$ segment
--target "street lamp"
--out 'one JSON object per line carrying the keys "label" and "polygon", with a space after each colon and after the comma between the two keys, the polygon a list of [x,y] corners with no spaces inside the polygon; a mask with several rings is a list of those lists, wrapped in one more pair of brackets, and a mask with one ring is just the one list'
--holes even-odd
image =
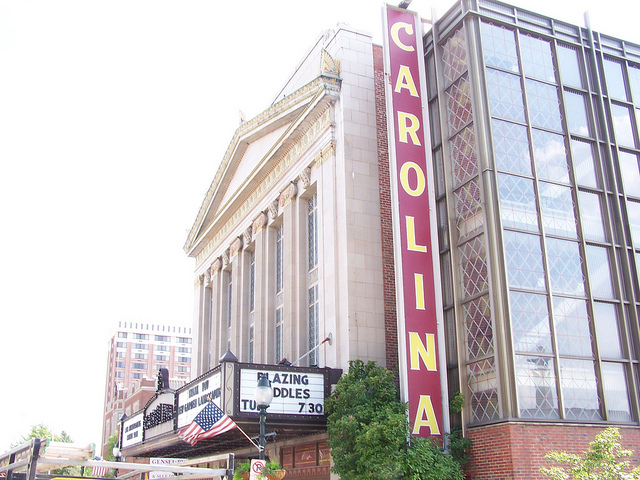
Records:
{"label": "street lamp", "polygon": [[[116,443],[113,448],[112,453],[115,460],[115,462],[119,462],[122,456],[118,443]],[[117,478],[119,471],[116,467],[115,472],[115,477]]]}
{"label": "street lamp", "polygon": [[266,434],[266,410],[269,406],[273,398],[273,392],[271,387],[271,383],[266,374],[262,373],[261,372],[255,392],[255,400],[260,413],[259,453],[261,460],[265,460]]}

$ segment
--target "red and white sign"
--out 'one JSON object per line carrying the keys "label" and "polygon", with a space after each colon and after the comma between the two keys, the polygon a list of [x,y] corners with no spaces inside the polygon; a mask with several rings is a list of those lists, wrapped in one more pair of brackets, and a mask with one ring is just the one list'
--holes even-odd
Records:
{"label": "red and white sign", "polygon": [[398,314],[400,377],[403,400],[409,403],[409,417],[412,434],[418,436],[440,436],[448,430],[448,413],[443,401],[446,397],[446,372],[441,349],[443,344],[442,317],[437,236],[428,118],[425,112],[426,94],[422,40],[422,25],[418,14],[387,5],[385,9],[385,65],[391,177]]}
{"label": "red and white sign", "polygon": [[260,473],[266,464],[265,460],[256,459],[252,459],[251,461],[250,472],[250,480],[256,480],[264,478],[260,475]]}

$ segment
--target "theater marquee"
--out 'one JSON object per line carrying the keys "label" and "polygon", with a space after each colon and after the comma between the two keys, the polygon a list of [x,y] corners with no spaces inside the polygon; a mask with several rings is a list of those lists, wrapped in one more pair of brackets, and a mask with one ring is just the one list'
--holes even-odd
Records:
{"label": "theater marquee", "polygon": [[[179,436],[208,402],[213,402],[246,432],[255,433],[258,427],[258,411],[254,397],[259,375],[266,374],[271,381],[273,400],[268,409],[269,426],[284,439],[298,431],[320,432],[327,426],[324,403],[343,371],[338,369],[240,363],[233,357],[174,391],[159,381],[156,393],[141,410],[122,420],[119,429],[121,433],[121,443],[125,456],[179,456],[189,452],[192,447]],[[219,437],[208,439],[199,444],[199,448],[215,451],[217,442],[233,442],[234,435],[239,438],[238,445],[243,445],[248,441],[237,431],[229,431]]]}
{"label": "theater marquee", "polygon": [[430,149],[429,125],[425,107],[426,101],[422,39],[422,23],[417,14],[388,5],[384,10],[385,34],[385,69],[393,216],[399,339],[400,378],[403,400],[409,403],[409,418],[413,436],[440,436],[448,430],[448,409],[446,405],[446,365],[444,361],[444,350],[437,241],[435,215],[435,198]]}

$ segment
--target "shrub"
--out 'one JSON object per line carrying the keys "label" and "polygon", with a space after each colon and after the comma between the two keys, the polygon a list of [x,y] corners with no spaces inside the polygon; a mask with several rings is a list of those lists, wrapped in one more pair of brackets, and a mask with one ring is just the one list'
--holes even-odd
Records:
{"label": "shrub", "polygon": [[464,480],[464,474],[460,465],[453,456],[444,454],[430,439],[420,438],[413,438],[411,442],[411,447],[407,449],[404,480]]}
{"label": "shrub", "polygon": [[606,429],[595,437],[594,441],[589,443],[590,447],[582,456],[563,452],[553,451],[546,454],[545,458],[567,465],[561,467],[541,468],[540,471],[546,476],[555,480],[566,480],[571,478],[579,480],[640,480],[640,467],[636,467],[633,471],[629,472],[629,461],[620,461],[621,458],[632,456],[633,451],[622,449],[619,441],[621,437],[617,428],[611,427]]}
{"label": "shrub", "polygon": [[365,363],[359,360],[349,362],[349,372],[341,377],[333,394],[325,402],[328,415],[327,426],[334,465],[332,470],[344,480],[369,480],[373,478],[383,478],[387,480],[424,480],[447,479],[456,480],[464,478],[461,467],[453,457],[445,454],[429,440],[410,437],[406,405],[400,401],[392,373],[372,362]]}

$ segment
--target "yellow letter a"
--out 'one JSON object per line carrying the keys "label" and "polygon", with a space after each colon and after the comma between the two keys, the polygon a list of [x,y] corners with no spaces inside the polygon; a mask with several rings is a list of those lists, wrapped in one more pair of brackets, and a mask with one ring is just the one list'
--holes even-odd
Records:
{"label": "yellow letter a", "polygon": [[395,88],[395,93],[400,93],[403,87],[404,88],[408,89],[411,95],[411,96],[418,97],[417,90],[413,79],[409,67],[404,65],[401,65],[398,72],[398,76]]}
{"label": "yellow letter a", "polygon": [[440,432],[430,396],[421,394],[419,403],[412,433],[417,436],[420,432],[420,429],[425,426],[429,428],[431,435],[440,435]]}

